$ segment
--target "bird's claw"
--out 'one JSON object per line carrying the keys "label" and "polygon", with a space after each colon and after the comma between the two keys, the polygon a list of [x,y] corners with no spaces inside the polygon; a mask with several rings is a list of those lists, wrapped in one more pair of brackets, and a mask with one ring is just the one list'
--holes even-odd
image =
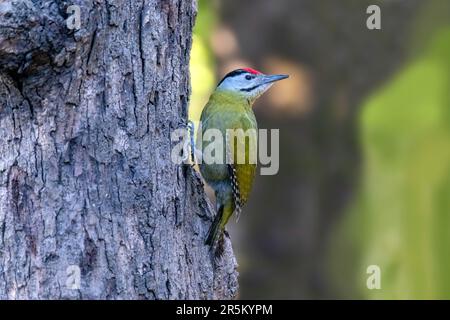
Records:
{"label": "bird's claw", "polygon": [[190,142],[190,150],[191,162],[192,166],[195,165],[196,161],[195,156],[195,149],[196,151],[194,135],[195,133],[195,123],[194,125],[193,121],[189,120],[187,125],[188,127]]}

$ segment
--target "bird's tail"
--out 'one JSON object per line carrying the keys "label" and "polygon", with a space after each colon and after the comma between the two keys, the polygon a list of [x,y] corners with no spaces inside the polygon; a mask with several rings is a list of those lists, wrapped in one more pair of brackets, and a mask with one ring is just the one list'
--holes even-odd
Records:
{"label": "bird's tail", "polygon": [[205,244],[210,246],[212,247],[216,241],[221,231],[221,223],[223,215],[224,208],[223,204],[222,206],[220,206],[216,215],[213,222],[212,223],[210,229],[209,229],[207,237],[205,241]]}

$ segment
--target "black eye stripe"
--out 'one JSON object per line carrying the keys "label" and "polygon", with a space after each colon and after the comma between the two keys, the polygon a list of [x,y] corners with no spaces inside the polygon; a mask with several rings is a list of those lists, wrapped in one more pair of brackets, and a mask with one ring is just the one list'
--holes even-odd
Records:
{"label": "black eye stripe", "polygon": [[228,78],[233,77],[246,73],[248,73],[247,71],[240,69],[236,69],[238,70],[235,70],[231,72],[224,76],[224,78],[219,82],[217,86],[221,86],[220,85],[224,80]]}

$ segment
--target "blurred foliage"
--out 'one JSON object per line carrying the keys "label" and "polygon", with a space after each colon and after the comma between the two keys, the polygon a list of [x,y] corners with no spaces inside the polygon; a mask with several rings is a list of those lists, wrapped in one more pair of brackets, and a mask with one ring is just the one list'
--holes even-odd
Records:
{"label": "blurred foliage", "polygon": [[[411,299],[450,298],[450,257],[449,252],[450,240],[450,42],[450,29],[438,33],[422,56],[417,58],[382,89],[368,100],[362,109],[360,120],[361,143],[364,160],[361,189],[343,230],[345,237],[351,236],[349,243],[359,254],[357,265],[348,262],[348,274],[357,273],[356,283],[363,297],[379,299]],[[366,285],[366,267],[374,264],[381,268],[381,290],[367,290]],[[342,247],[335,250],[341,252]]]}
{"label": "blurred foliage", "polygon": [[[419,1],[399,1],[383,5],[383,32],[376,33],[357,27],[362,23],[358,15],[370,1],[335,1],[283,0],[223,1],[199,0],[191,59],[192,93],[189,114],[190,119],[197,120],[216,83],[216,66],[227,65],[220,57],[214,57],[210,41],[219,22],[234,32],[245,59],[264,70],[279,69],[271,57],[287,57],[297,65],[307,65],[317,79],[317,94],[313,115],[302,120],[277,109],[276,113],[284,122],[270,114],[258,113],[258,120],[263,127],[279,127],[283,131],[280,150],[283,155],[279,175],[257,180],[252,200],[246,208],[247,216],[240,224],[246,232],[233,243],[240,255],[241,297],[340,298],[450,298],[450,256],[447,251],[450,243],[450,99],[450,31],[446,31],[450,1],[430,0],[417,10]],[[381,267],[381,290],[368,290],[366,269],[370,264]],[[330,106],[342,105],[344,110],[353,110],[345,118],[332,117],[335,113]],[[347,199],[353,203],[344,216],[336,213],[347,205]],[[322,251],[332,250],[332,260],[322,259]],[[370,97],[365,96],[381,83],[385,84]],[[360,184],[353,190],[353,177],[359,176]],[[359,140],[360,148],[353,149],[353,139]],[[359,152],[363,156],[363,164],[359,170]],[[359,131],[354,130],[354,121],[358,121]],[[405,64],[403,52],[411,59]],[[394,77],[384,82],[398,69]],[[334,273],[330,279],[327,271]]]}
{"label": "blurred foliage", "polygon": [[202,110],[208,99],[210,94],[214,88],[215,80],[215,61],[210,46],[210,37],[216,23],[217,17],[213,8],[214,2],[209,0],[198,0],[198,13],[194,30],[190,66],[191,74],[192,92],[189,110],[189,118],[192,120],[199,120]]}

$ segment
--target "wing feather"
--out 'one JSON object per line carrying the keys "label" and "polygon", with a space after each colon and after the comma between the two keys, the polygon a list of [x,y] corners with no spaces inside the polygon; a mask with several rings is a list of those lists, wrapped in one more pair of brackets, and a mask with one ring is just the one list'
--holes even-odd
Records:
{"label": "wing feather", "polygon": [[[229,171],[230,179],[232,184],[234,201],[236,207],[235,211],[238,217],[242,207],[248,200],[253,184],[254,179],[256,172],[256,154],[254,154],[252,158],[250,152],[256,153],[257,147],[257,126],[254,117],[249,117],[245,115],[241,117],[233,124],[232,129],[243,129],[244,133],[254,136],[251,138],[242,139],[234,138],[234,144],[228,136],[227,138],[228,158],[232,158],[233,160],[231,164],[229,164]],[[245,159],[243,163],[238,163],[238,154],[239,150],[245,150]],[[233,144],[235,148],[230,148],[229,143]],[[254,129],[251,131],[246,131],[250,129]]]}

